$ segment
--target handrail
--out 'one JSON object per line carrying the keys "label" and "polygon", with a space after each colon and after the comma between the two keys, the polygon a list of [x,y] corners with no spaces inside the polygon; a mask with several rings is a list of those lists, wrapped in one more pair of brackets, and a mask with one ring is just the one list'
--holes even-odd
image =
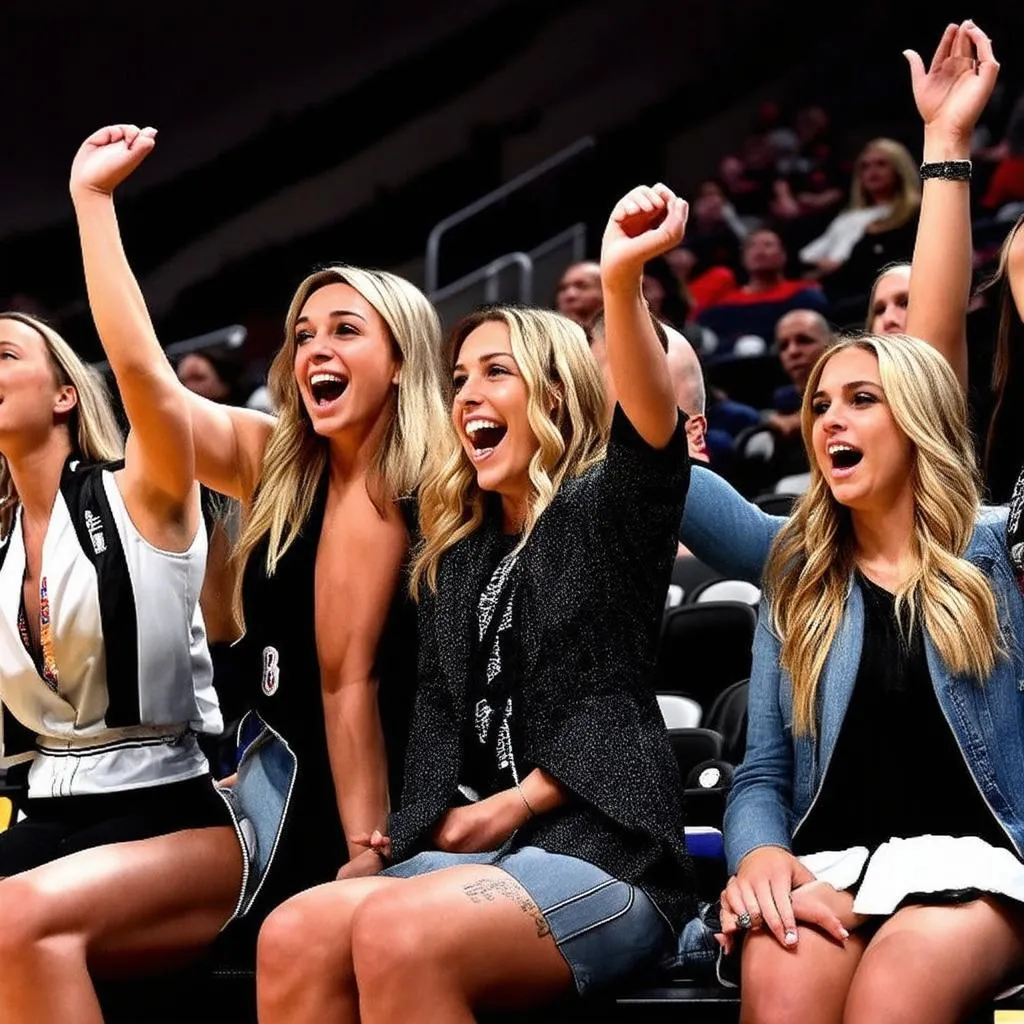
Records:
{"label": "handrail", "polygon": [[467,274],[432,294],[431,299],[435,304],[441,302],[480,280],[486,280],[485,301],[490,302],[497,302],[497,275],[508,266],[519,265],[521,272],[520,301],[525,304],[532,302],[533,262],[528,254],[521,252],[511,252],[503,255]]}
{"label": "handrail", "polygon": [[551,237],[532,249],[529,254],[531,260],[535,262],[561,246],[566,241],[571,240],[573,244],[573,262],[581,262],[586,256],[586,224],[582,222],[577,223]]}
{"label": "handrail", "polygon": [[431,230],[427,241],[424,278],[426,294],[433,299],[437,288],[439,247],[441,238],[446,231],[472,217],[555,168],[573,159],[596,145],[596,139],[592,136],[585,136],[502,185],[438,222]]}

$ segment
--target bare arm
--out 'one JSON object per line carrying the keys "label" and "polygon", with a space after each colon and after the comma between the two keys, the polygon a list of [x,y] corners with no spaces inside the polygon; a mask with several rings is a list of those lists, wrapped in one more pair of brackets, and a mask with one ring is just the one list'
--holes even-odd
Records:
{"label": "bare arm", "polygon": [[[928,342],[947,358],[965,388],[967,381],[966,313],[970,295],[972,262],[970,182],[928,179],[923,182],[921,211],[912,264],[906,332]],[[971,22],[947,27],[927,71],[920,57],[914,51],[905,51],[910,64],[915,99],[924,124],[923,161],[934,162],[969,159],[972,132],[993,90],[999,69],[987,36]],[[972,59],[977,51],[977,74]]]}
{"label": "bare arm", "polygon": [[73,164],[70,187],[78,224],[91,312],[116,380],[131,427],[126,472],[141,475],[148,483],[174,500],[183,500],[197,478],[215,490],[243,499],[249,496],[274,419],[250,410],[235,409],[205,400],[180,384],[159,342],[141,292],[130,267],[123,248],[113,202],[113,190],[142,162],[155,145],[155,132],[117,125],[94,133],[82,146]]}
{"label": "bare arm", "polygon": [[356,838],[386,828],[389,801],[386,752],[378,705],[378,681],[375,675],[376,653],[407,550],[408,538],[399,512],[391,511],[387,520],[381,520],[366,493],[362,481],[355,481],[332,509],[330,500],[322,529],[316,576],[316,633],[328,751],[340,817],[351,858],[364,851]]}
{"label": "bare arm", "polygon": [[677,427],[678,412],[666,355],[657,337],[641,289],[644,262],[680,244],[686,223],[687,205],[663,185],[651,187],[639,186],[617,204],[607,225],[602,247],[601,265],[607,347],[609,363],[621,407],[639,434],[654,448],[665,448]]}

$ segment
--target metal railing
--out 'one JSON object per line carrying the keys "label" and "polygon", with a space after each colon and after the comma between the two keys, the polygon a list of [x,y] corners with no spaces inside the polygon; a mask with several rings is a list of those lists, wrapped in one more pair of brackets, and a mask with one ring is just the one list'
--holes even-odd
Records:
{"label": "metal railing", "polygon": [[[172,360],[190,353],[211,350],[228,351],[240,348],[247,338],[247,330],[244,326],[236,324],[172,343],[163,348],[168,358]],[[98,371],[106,373],[109,369],[109,364],[106,360],[90,364]]]}
{"label": "metal railing", "polygon": [[594,136],[585,136],[507,182],[438,222],[430,231],[427,242],[424,274],[425,292],[433,299],[438,289],[440,244],[445,233],[455,226],[463,223],[553,170],[560,167],[592,149],[597,144]]}

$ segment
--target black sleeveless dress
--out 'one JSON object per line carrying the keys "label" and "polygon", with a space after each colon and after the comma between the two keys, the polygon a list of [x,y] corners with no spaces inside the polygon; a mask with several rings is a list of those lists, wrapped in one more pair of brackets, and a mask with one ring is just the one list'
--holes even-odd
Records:
{"label": "black sleeveless dress", "polygon": [[[297,759],[296,776],[281,836],[262,888],[247,917],[256,926],[279,903],[302,890],[332,880],[348,858],[328,756],[315,632],[315,563],[328,491],[325,473],[306,523],[269,578],[265,571],[267,544],[263,542],[252,551],[242,580],[246,630],[237,647],[237,669],[242,687],[259,718],[285,740]],[[402,771],[416,677],[416,612],[403,575],[390,607],[376,656],[380,711],[388,757],[390,789],[393,804],[401,793]],[[415,522],[414,502],[402,502],[407,525]],[[248,731],[244,722],[240,742],[245,745]],[[346,610],[340,606],[336,611],[340,621]]]}

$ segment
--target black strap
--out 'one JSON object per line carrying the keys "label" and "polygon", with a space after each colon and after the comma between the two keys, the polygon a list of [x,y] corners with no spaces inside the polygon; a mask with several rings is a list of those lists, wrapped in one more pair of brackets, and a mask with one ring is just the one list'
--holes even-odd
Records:
{"label": "black strap", "polygon": [[114,472],[123,467],[123,462],[88,467],[69,459],[62,476],[61,487],[81,548],[94,566],[96,572],[106,664],[106,678],[109,704],[104,718],[109,727],[122,727],[140,724],[139,638],[135,597],[120,536],[102,481],[102,470]]}

